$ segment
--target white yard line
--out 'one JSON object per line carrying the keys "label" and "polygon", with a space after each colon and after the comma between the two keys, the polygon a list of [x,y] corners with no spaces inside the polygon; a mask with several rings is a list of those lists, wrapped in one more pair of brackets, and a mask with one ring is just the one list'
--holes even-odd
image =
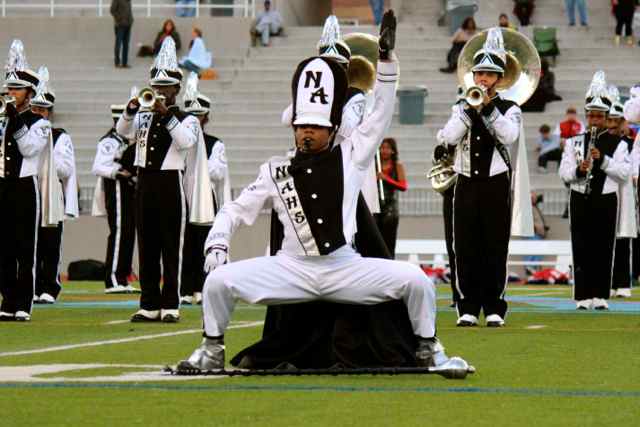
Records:
{"label": "white yard line", "polygon": [[[50,352],[70,350],[79,348],[94,347],[113,344],[118,344],[169,337],[197,333],[202,332],[202,328],[179,331],[133,337],[127,338],[107,340],[90,342],[59,346],[55,346],[29,350],[6,352],[0,353],[0,357],[4,357],[35,354]],[[264,321],[256,321],[254,322],[250,322],[233,324],[226,329],[233,329],[248,328],[262,325]]]}

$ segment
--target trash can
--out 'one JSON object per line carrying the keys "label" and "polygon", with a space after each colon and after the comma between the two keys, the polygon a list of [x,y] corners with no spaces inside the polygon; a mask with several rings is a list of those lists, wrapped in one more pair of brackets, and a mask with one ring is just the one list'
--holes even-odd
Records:
{"label": "trash can", "polygon": [[424,123],[425,98],[427,97],[428,93],[427,88],[423,86],[412,86],[410,87],[405,87],[398,90],[399,104],[399,120],[400,124],[419,125]]}

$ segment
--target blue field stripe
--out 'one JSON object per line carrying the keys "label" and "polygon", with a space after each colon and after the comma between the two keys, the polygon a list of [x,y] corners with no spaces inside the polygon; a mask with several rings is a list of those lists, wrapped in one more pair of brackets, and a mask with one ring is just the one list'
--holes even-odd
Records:
{"label": "blue field stripe", "polygon": [[56,382],[35,382],[33,383],[0,383],[0,389],[108,389],[135,390],[139,389],[173,391],[208,391],[231,392],[261,391],[272,392],[325,392],[348,393],[416,393],[439,394],[496,394],[513,395],[565,397],[629,398],[640,398],[640,390],[627,391],[605,390],[575,390],[553,389],[494,387],[415,387],[339,386],[305,385],[276,385],[241,384],[229,385],[191,384],[156,384],[134,383],[78,383]]}

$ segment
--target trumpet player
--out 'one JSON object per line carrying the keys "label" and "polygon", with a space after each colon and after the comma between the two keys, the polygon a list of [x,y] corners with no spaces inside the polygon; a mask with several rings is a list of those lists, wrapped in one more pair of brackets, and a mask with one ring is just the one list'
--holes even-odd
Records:
{"label": "trumpet player", "polygon": [[610,294],[618,217],[618,196],[620,185],[626,182],[631,172],[631,164],[627,143],[619,137],[608,132],[606,128],[606,121],[612,104],[608,96],[604,72],[598,71],[594,76],[590,87],[586,95],[585,108],[587,123],[587,131],[581,135],[568,139],[565,145],[559,171],[560,177],[570,185],[570,201],[569,205],[574,274],[574,297],[578,311],[590,309],[603,310],[608,309],[607,300]]}
{"label": "trumpet player", "polygon": [[[137,145],[134,166],[138,167],[138,180],[136,194],[136,225],[139,249],[141,297],[140,308],[131,318],[132,322],[160,321],[170,323],[179,321],[180,276],[187,209],[182,177],[187,153],[199,140],[201,129],[197,119],[180,110],[176,103],[176,97],[181,88],[182,72],[178,67],[174,40],[167,36],[150,72],[150,84],[156,93],[154,104],[147,111],[140,108],[141,103],[137,98],[131,99],[116,126],[118,134],[125,136]],[[164,96],[164,103],[159,100],[159,96]],[[162,290],[159,282],[163,277]]]}
{"label": "trumpet player", "polygon": [[20,40],[14,40],[9,51],[4,84],[12,101],[6,103],[5,112],[0,118],[0,224],[3,224],[2,241],[0,248],[0,292],[2,296],[2,303],[0,307],[0,321],[30,321],[35,284],[35,263],[37,247],[37,237],[40,215],[40,204],[37,178],[40,156],[48,141],[50,129],[49,121],[32,112],[29,107],[30,101],[39,83],[38,74],[29,68],[24,51],[24,46]]}
{"label": "trumpet player", "polygon": [[510,187],[511,163],[507,147],[518,140],[521,126],[521,110],[515,102],[501,98],[496,89],[504,75],[506,67],[506,54],[501,29],[491,28],[483,47],[474,54],[472,72],[476,88],[468,93],[465,101],[454,106],[449,121],[438,134],[438,140],[457,148],[454,169],[458,174],[453,201],[453,223],[454,249],[456,261],[458,327],[477,326],[480,312],[484,312],[487,327],[503,327],[508,306],[504,298],[507,277],[506,265],[510,232],[511,204]]}

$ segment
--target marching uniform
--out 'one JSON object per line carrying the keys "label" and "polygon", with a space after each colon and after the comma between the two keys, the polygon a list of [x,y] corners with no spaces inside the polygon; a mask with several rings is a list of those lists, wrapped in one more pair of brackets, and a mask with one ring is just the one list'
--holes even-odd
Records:
{"label": "marching uniform", "polygon": [[[207,178],[208,182],[205,186],[211,194],[212,212],[210,219],[212,221],[224,202],[230,199],[230,193],[227,162],[225,152],[225,147],[222,141],[214,136],[204,133],[204,126],[210,113],[211,99],[197,92],[198,76],[193,72],[188,79],[185,97],[185,110],[202,120],[202,139],[198,144],[204,144],[204,150],[207,166]],[[202,300],[202,291],[206,277],[204,269],[204,247],[211,225],[206,223],[201,217],[191,222],[191,217],[186,229],[184,242],[182,275],[181,284],[181,304],[188,304],[194,303],[201,304]],[[192,194],[196,189],[195,181],[198,177],[196,172],[197,150],[193,149],[187,157],[187,169],[185,175],[185,186],[191,213],[195,207],[197,195]],[[199,201],[209,204],[209,199]]]}
{"label": "marching uniform", "polygon": [[638,219],[636,197],[636,193],[634,185],[632,152],[634,140],[625,136],[620,137],[620,127],[624,123],[623,106],[620,101],[618,88],[614,85],[609,85],[609,97],[612,104],[609,113],[609,132],[613,135],[618,135],[627,147],[632,167],[629,176],[626,181],[620,185],[618,194],[619,198],[619,213],[617,235],[615,249],[611,296],[626,297],[631,296],[632,273],[632,241],[638,237]]}
{"label": "marching uniform", "polygon": [[[631,166],[627,143],[605,130],[599,129],[595,132],[589,131],[566,141],[559,170],[559,174],[563,181],[570,184],[570,223],[574,272],[574,296],[578,309],[608,309],[606,301],[610,295],[618,216],[618,196],[620,185],[626,182],[630,174]],[[611,104],[607,96],[603,72],[598,72],[594,77],[591,87],[587,95],[586,110],[608,112]],[[588,151],[592,145],[602,153],[600,159],[594,160],[590,174],[582,172],[579,166],[584,159],[590,158]]]}
{"label": "marching uniform", "polygon": [[[53,224],[49,224],[46,218],[39,227],[36,267],[36,286],[34,298],[34,303],[53,304],[61,291],[60,270],[62,258],[63,224],[64,220],[77,218],[79,214],[76,167],[74,149],[70,135],[63,128],[52,128],[51,133],[51,148],[55,172],[52,185],[56,187],[56,191],[49,190],[44,186],[48,178],[45,162],[49,162],[47,156],[41,156],[41,205],[45,206],[47,202],[47,191],[52,196],[60,198],[58,204],[63,210]],[[47,67],[43,66],[39,68],[39,85],[36,95],[30,102],[30,106],[46,109],[49,118],[52,113],[56,97],[49,83],[49,73]]]}
{"label": "marching uniform", "polygon": [[[92,171],[98,178],[94,200],[100,204],[101,208],[96,207],[92,213],[97,216],[107,215],[109,233],[107,243],[105,266],[105,293],[126,293],[138,291],[128,283],[128,278],[132,272],[133,253],[135,241],[135,201],[136,169],[134,165],[136,145],[119,135],[113,127],[98,143]],[[119,118],[124,108],[116,105],[112,109],[112,115]],[[116,175],[121,170],[129,172],[132,176],[127,178]]]}
{"label": "marching uniform", "polygon": [[[61,291],[60,270],[62,259],[63,224],[61,220],[56,227],[40,227],[38,239],[37,272],[36,290],[34,302],[45,303],[53,303]],[[54,152],[54,160],[56,168],[56,173],[63,190],[65,213],[65,218],[75,218],[79,215],[78,204],[76,170],[74,149],[70,135],[63,129],[55,127],[52,131],[52,137]]]}
{"label": "marching uniform", "polygon": [[[457,308],[459,316],[458,326],[471,326],[477,324],[479,314],[483,309],[488,326],[503,326],[508,304],[504,299],[507,277],[507,261],[511,222],[511,162],[507,147],[518,140],[522,122],[521,111],[517,104],[497,95],[479,112],[464,103],[454,105],[450,119],[438,135],[438,139],[451,146],[457,146],[454,170],[458,174],[453,201],[453,231],[458,297]],[[503,51],[489,49],[486,43],[484,48],[475,54],[473,71],[490,71],[502,74],[504,69]],[[487,40],[494,38],[503,45],[501,32],[491,29]]]}
{"label": "marching uniform", "polygon": [[[240,224],[252,224],[265,206],[273,207],[285,229],[282,249],[276,256],[256,258],[222,266],[208,275],[203,303],[205,333],[209,338],[224,335],[236,299],[265,304],[302,302],[319,299],[347,303],[373,304],[393,299],[403,299],[408,307],[415,334],[421,337],[433,337],[435,333],[435,295],[432,283],[419,269],[404,262],[362,257],[353,250],[352,245],[355,232],[355,209],[362,181],[392,117],[398,66],[394,63],[378,63],[378,83],[375,90],[376,107],[361,126],[339,145],[319,154],[306,154],[298,151],[294,157],[276,157],[261,166],[258,178],[235,200],[226,204],[218,215],[207,240],[207,251],[228,246],[233,232]],[[328,68],[324,59],[313,58],[302,63],[299,70]],[[300,70],[294,77],[295,82],[300,75]]]}
{"label": "marching uniform", "polygon": [[[168,106],[168,112],[164,117],[149,111],[134,111],[127,108],[116,125],[116,131],[136,144],[136,154],[134,164],[138,169],[138,179],[136,195],[136,227],[138,236],[141,292],[140,310],[132,316],[132,321],[145,321],[162,320],[166,322],[175,322],[179,320],[179,302],[184,234],[187,217],[187,207],[183,184],[183,173],[187,151],[195,145],[200,137],[200,125],[197,119],[180,110],[177,105]],[[179,85],[183,74],[178,68],[175,53],[175,44],[171,38],[166,38],[151,71],[151,85]],[[163,283],[162,290],[159,283],[162,277]]]}
{"label": "marching uniform", "polygon": [[[41,153],[49,140],[50,122],[28,110],[15,114],[15,108],[11,106],[14,112],[0,117],[0,223],[4,226],[2,246],[0,244],[0,291],[2,295],[2,302],[0,306],[0,320],[15,320],[26,321],[30,320],[35,286],[35,263],[37,247],[37,237],[40,218],[40,200],[37,177]],[[5,87],[22,88],[35,92],[39,81],[37,74],[29,69],[24,53],[23,44],[16,39],[11,46],[5,79]]]}

